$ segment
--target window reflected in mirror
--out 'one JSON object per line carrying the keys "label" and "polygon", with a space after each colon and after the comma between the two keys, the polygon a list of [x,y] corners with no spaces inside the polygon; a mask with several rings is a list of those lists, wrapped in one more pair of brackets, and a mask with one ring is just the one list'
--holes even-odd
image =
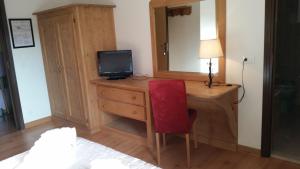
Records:
{"label": "window reflected in mirror", "polygon": [[[209,59],[200,59],[199,52],[200,40],[213,39],[217,38],[216,4],[215,0],[205,0],[189,4],[156,8],[155,11],[156,43],[157,49],[157,59],[159,72],[160,71],[191,72],[208,73]],[[219,58],[212,59],[212,73],[219,73]]]}

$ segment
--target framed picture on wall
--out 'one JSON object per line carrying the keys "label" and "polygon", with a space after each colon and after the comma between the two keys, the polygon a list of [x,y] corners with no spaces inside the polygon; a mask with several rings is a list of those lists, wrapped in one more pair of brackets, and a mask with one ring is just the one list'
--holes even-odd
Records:
{"label": "framed picture on wall", "polygon": [[13,44],[13,48],[20,48],[35,47],[34,35],[33,34],[32,21],[30,18],[26,19],[9,19],[10,30],[11,32],[11,36]]}

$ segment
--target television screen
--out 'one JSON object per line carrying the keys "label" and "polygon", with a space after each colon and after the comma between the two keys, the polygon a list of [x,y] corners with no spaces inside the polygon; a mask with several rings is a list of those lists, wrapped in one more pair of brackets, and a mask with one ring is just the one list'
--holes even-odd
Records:
{"label": "television screen", "polygon": [[120,50],[116,51],[102,51],[98,52],[99,72],[100,76],[107,76],[111,77],[116,76],[122,76],[127,77],[133,74],[132,54],[132,51],[130,50]]}

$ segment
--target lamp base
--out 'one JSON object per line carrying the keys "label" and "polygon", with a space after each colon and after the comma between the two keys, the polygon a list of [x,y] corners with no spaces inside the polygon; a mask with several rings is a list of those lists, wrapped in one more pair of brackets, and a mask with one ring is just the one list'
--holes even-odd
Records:
{"label": "lamp base", "polygon": [[[230,86],[226,84],[221,84],[217,82],[215,83],[213,82],[210,87],[209,86],[209,82],[208,81],[203,84],[208,87],[210,88],[221,86]],[[232,86],[232,85],[231,84],[231,86]]]}
{"label": "lamp base", "polygon": [[212,68],[212,59],[210,59],[209,66],[209,72],[208,76],[209,80],[208,83],[208,87],[211,88],[212,86],[212,82],[213,84],[212,79],[213,81]]}

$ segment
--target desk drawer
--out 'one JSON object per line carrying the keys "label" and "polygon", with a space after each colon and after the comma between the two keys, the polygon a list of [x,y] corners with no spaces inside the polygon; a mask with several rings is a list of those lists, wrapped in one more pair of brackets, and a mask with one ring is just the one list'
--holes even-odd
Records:
{"label": "desk drawer", "polygon": [[110,99],[116,101],[120,101],[120,102],[132,104],[141,106],[145,106],[145,98],[144,93],[127,90],[120,89],[107,87],[98,87],[97,91],[98,95],[98,97]]}
{"label": "desk drawer", "polygon": [[145,121],[146,119],[145,107],[137,106],[129,104],[112,101],[105,99],[100,99],[99,106],[99,107],[101,111],[115,114],[121,116],[142,121]]}

